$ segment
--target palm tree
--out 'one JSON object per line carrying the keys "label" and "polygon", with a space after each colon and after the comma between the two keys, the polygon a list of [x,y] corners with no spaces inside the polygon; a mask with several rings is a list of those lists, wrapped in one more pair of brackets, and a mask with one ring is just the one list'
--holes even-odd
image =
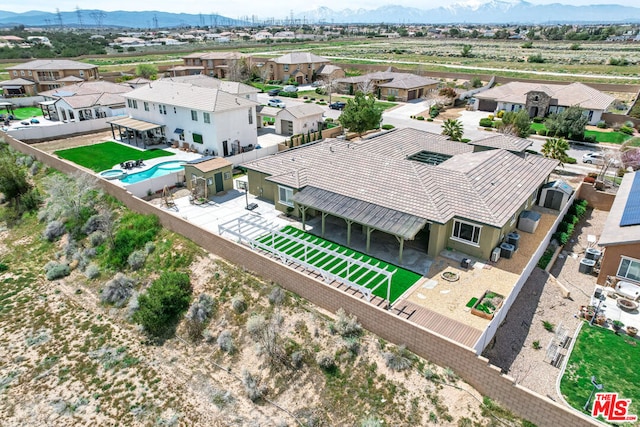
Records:
{"label": "palm tree", "polygon": [[442,131],[442,135],[448,136],[450,140],[455,141],[461,141],[464,132],[462,124],[459,120],[453,119],[446,119],[442,126],[443,130]]}
{"label": "palm tree", "polygon": [[542,156],[549,158],[554,159],[559,161],[561,167],[564,167],[564,163],[568,157],[566,152],[570,147],[568,142],[563,138],[549,138],[544,144],[541,150]]}

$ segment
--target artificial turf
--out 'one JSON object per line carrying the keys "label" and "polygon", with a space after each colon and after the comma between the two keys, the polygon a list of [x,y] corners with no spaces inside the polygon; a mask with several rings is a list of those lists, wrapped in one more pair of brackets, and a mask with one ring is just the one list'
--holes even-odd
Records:
{"label": "artificial turf", "polygon": [[[16,120],[22,120],[29,119],[35,116],[42,116],[43,114],[41,109],[36,107],[22,107],[13,109],[12,114]],[[2,113],[6,114],[6,110]]]}
{"label": "artificial turf", "polygon": [[[402,294],[422,277],[418,274],[369,256],[310,234],[291,226],[287,226],[280,231],[318,245],[323,244],[325,248],[342,253],[346,256],[355,256],[359,260],[389,271],[396,271],[392,276],[390,294],[390,303],[394,303]],[[307,262],[315,267],[332,272],[338,272],[346,268],[347,262],[344,258],[340,258],[318,249],[314,249],[307,252]],[[257,240],[269,246],[275,243],[275,248],[294,258],[302,259],[304,252],[302,245],[285,237],[278,237],[272,240],[268,235]],[[358,284],[369,288],[380,281],[375,279],[376,276],[381,277],[378,273],[371,270],[359,269],[349,278]],[[372,292],[373,294],[383,299],[387,299],[387,285],[382,285]],[[345,277],[347,272],[343,272],[339,277]]]}
{"label": "artificial turf", "polygon": [[111,141],[102,143],[57,151],[54,153],[60,157],[90,169],[96,172],[107,170],[120,163],[128,161],[141,159],[144,160],[167,156],[173,156],[174,154],[170,152],[162,150],[145,150],[143,151],[122,145]]}
{"label": "artificial turf", "polygon": [[560,384],[560,390],[567,401],[573,408],[582,411],[593,388],[590,377],[595,376],[598,383],[603,384],[603,392],[617,392],[620,398],[632,399],[629,410],[630,414],[640,415],[640,371],[637,363],[640,359],[640,341],[636,338],[629,337],[623,330],[617,335],[611,330],[596,326],[591,326],[583,325],[568,361],[565,372]]}

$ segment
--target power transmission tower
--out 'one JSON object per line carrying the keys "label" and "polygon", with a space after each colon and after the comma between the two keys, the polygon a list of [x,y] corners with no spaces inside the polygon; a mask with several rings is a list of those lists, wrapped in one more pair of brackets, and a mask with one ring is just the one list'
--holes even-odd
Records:
{"label": "power transmission tower", "polygon": [[64,26],[63,25],[62,15],[59,9],[60,8],[56,8],[56,21],[61,30],[63,30]]}
{"label": "power transmission tower", "polygon": [[83,26],[82,17],[82,12],[78,5],[77,7],[76,5],[76,12],[77,16],[78,24],[79,29],[82,30]]}
{"label": "power transmission tower", "polygon": [[102,11],[92,11],[91,13],[90,11],[90,16],[95,22],[98,29],[101,29],[103,21],[106,16],[106,13]]}
{"label": "power transmission tower", "polygon": [[156,14],[154,14],[153,19],[154,28],[157,32],[158,28],[158,19]]}

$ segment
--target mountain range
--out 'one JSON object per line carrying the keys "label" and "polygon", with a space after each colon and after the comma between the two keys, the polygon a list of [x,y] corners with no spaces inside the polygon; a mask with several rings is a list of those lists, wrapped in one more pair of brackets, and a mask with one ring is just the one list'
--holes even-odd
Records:
{"label": "mountain range", "polygon": [[[531,3],[523,0],[469,0],[462,3],[434,8],[414,8],[397,5],[389,5],[373,9],[350,9],[334,10],[323,6],[294,14],[295,21],[302,23],[423,24],[465,23],[470,24],[546,24],[569,23],[633,23],[640,22],[640,8],[627,6],[606,4],[578,6],[557,3],[543,5]],[[123,11],[77,10],[70,12],[53,13],[40,11],[32,11],[21,13],[0,11],[0,27],[11,27],[19,25],[30,27],[80,27],[161,28],[203,26],[236,26],[253,24],[247,19],[242,20],[225,17],[217,14],[199,14],[173,13],[157,11]],[[279,23],[278,20],[269,19],[263,22]],[[289,17],[280,21],[285,24],[291,21]],[[262,21],[258,17],[256,24]]]}

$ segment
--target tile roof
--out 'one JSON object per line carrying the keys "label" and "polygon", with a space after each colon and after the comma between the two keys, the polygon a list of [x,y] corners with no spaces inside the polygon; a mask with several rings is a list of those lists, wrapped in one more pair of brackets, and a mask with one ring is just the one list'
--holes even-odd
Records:
{"label": "tile roof", "polygon": [[[455,216],[476,221],[501,228],[557,166],[556,161],[532,155],[524,158],[504,150],[495,150],[473,153],[471,145],[465,150],[450,141],[443,141],[442,136],[412,129],[406,129],[356,143],[332,139],[291,149],[272,156],[244,164],[246,168],[270,175],[268,181],[298,189],[310,186],[443,224]],[[405,159],[407,154],[423,147],[444,154],[458,153],[437,167]]]}
{"label": "tile roof", "polygon": [[204,173],[210,172],[219,169],[230,166],[232,166],[232,163],[225,159],[220,157],[215,157],[207,160],[196,162],[189,162],[186,164],[192,166]]}
{"label": "tile roof", "polygon": [[252,86],[239,82],[229,81],[211,77],[201,74],[197,75],[170,77],[160,79],[159,81],[167,81],[190,84],[200,87],[216,89],[235,95],[240,94],[259,93],[260,90]]}
{"label": "tile roof", "polygon": [[572,83],[567,85],[555,84],[548,84],[542,85],[535,83],[515,82],[511,82],[503,85],[492,88],[486,91],[475,94],[474,97],[480,99],[485,99],[518,104],[526,104],[526,93],[533,91],[541,91],[549,94],[552,98],[552,105],[567,106],[577,105],[585,109],[604,110],[615,100],[615,97],[599,91],[581,83]]}
{"label": "tile roof", "polygon": [[124,94],[133,91],[131,87],[125,84],[118,84],[105,81],[83,81],[83,82],[58,88],[40,93],[40,95],[50,98],[59,99],[63,99],[67,104],[73,108],[87,108],[99,105],[105,106],[124,105],[125,101]]}
{"label": "tile roof", "polygon": [[504,149],[513,152],[524,152],[533,142],[525,138],[520,138],[516,136],[499,133],[499,134],[475,141],[473,141],[473,145],[487,147],[497,149]]}
{"label": "tile roof", "polygon": [[203,60],[216,59],[240,59],[249,55],[238,52],[231,52],[223,51],[221,52],[200,52],[192,53],[182,57],[184,59],[199,59]]}
{"label": "tile roof", "polygon": [[382,87],[408,89],[439,84],[439,81],[409,73],[405,73],[389,71],[381,71],[358,76],[342,78],[335,80],[339,83],[349,83],[354,84],[363,83],[367,83],[371,81],[378,81],[389,80],[387,83],[379,83],[378,86]]}
{"label": "tile roof", "polygon": [[336,71],[341,69],[341,67],[335,65],[329,64],[325,64],[320,67],[317,71],[317,75],[328,75]]}
{"label": "tile roof", "polygon": [[271,61],[280,64],[290,64],[313,63],[326,63],[330,62],[329,59],[307,52],[292,52],[276,58],[272,58]]}
{"label": "tile roof", "polygon": [[6,70],[41,70],[45,71],[68,70],[77,70],[98,69],[96,65],[75,61],[63,59],[61,60],[56,60],[42,59],[40,60],[34,60],[21,64],[6,68]]}
{"label": "tile roof", "polygon": [[35,85],[35,82],[33,81],[22,78],[17,78],[15,79],[7,80],[0,82],[0,86],[11,85]]}
{"label": "tile roof", "polygon": [[324,109],[318,105],[312,104],[299,104],[292,107],[288,107],[284,109],[280,109],[277,115],[289,113],[291,115],[295,118],[301,118],[316,115],[321,115],[324,113]]}
{"label": "tile roof", "polygon": [[165,80],[159,80],[146,85],[142,86],[126,94],[126,98],[175,106],[197,110],[214,112],[221,111],[226,111],[250,107],[258,104],[253,101],[235,96],[221,90],[202,87],[191,84],[181,83]]}

